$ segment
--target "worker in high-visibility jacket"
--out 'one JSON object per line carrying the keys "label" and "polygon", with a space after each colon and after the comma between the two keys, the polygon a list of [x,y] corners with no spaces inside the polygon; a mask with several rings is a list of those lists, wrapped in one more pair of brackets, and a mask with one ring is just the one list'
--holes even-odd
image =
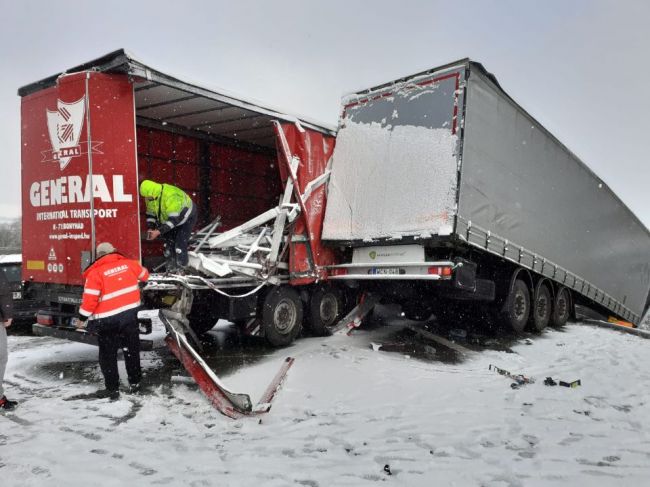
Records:
{"label": "worker in high-visibility jacket", "polygon": [[131,392],[139,391],[141,377],[139,328],[137,321],[137,312],[141,304],[139,283],[147,280],[149,276],[148,270],[135,260],[128,259],[117,252],[109,242],[98,244],[96,251],[96,260],[83,272],[84,286],[82,300],[75,323],[77,328],[96,333],[98,337],[100,367],[105,380],[105,389],[97,391],[96,396],[102,398],[108,397],[113,400],[119,398],[119,377],[117,365],[117,350],[123,347],[126,369]]}
{"label": "worker in high-visibility jacket", "polygon": [[166,261],[166,271],[171,272],[180,270],[186,267],[188,263],[188,257],[187,253],[190,235],[197,220],[197,211],[190,197],[182,190],[172,185],[159,183],[149,180],[143,180],[140,185],[140,195],[145,198],[148,230],[146,239],[151,240],[162,236],[164,243],[164,254]]}

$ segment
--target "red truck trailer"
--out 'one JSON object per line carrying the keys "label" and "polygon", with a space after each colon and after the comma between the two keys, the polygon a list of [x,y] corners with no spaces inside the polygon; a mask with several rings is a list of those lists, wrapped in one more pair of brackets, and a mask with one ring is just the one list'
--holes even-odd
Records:
{"label": "red truck trailer", "polygon": [[[329,172],[327,165],[334,147],[334,130],[218,91],[197,86],[147,66],[121,49],[95,60],[20,88],[22,139],[23,278],[34,292],[48,303],[33,327],[37,333],[93,342],[93,338],[70,331],[70,321],[81,299],[83,269],[93,261],[96,243],[109,241],[128,258],[139,259],[154,270],[162,260],[162,245],[145,241],[144,205],[139,204],[138,185],[143,178],[176,185],[188,193],[199,209],[199,222],[194,249],[203,245],[204,252],[191,254],[197,268],[218,270],[194,276],[155,275],[146,294],[152,305],[163,307],[183,301],[182,314],[190,314],[190,328],[199,333],[209,329],[222,317],[263,335],[274,345],[287,345],[299,334],[303,319],[319,333],[340,316],[343,294],[326,284],[326,266],[337,263],[333,250],[321,246],[320,237],[326,199],[325,185]],[[241,239],[252,230],[263,232],[251,244],[226,242],[229,236]],[[223,259],[223,249],[240,256]],[[186,291],[185,301],[178,295]]]}

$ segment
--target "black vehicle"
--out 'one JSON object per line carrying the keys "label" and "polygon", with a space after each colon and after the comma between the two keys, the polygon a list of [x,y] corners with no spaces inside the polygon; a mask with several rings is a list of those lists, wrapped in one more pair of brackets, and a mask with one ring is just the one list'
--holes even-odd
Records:
{"label": "black vehicle", "polygon": [[19,324],[23,324],[30,325],[34,323],[36,314],[39,308],[42,308],[44,303],[33,298],[26,284],[21,279],[21,254],[8,254],[4,255],[0,255],[0,269],[5,275],[10,285],[13,297],[14,309],[14,325]]}

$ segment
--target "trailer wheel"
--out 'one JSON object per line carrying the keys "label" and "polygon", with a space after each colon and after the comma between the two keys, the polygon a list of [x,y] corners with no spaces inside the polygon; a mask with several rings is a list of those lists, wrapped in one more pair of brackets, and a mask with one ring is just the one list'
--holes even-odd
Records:
{"label": "trailer wheel", "polygon": [[198,335],[204,334],[211,330],[217,323],[218,319],[215,315],[215,311],[205,293],[196,293],[194,297],[190,312],[187,316],[190,328]]}
{"label": "trailer wheel", "polygon": [[343,296],[339,289],[331,286],[323,286],[316,289],[311,295],[309,301],[309,312],[308,319],[306,324],[313,334],[319,336],[329,336],[331,333],[331,329],[338,321],[341,318],[343,310]]}
{"label": "trailer wheel", "polygon": [[293,289],[289,287],[284,286],[277,287],[270,291],[265,298],[262,313],[262,322],[266,339],[272,346],[279,347],[286,346],[292,343],[298,335],[301,329],[303,317],[303,309],[301,300],[299,294]]}
{"label": "trailer wheel", "polygon": [[537,285],[531,311],[531,327],[534,331],[541,332],[548,325],[552,312],[552,298],[548,286],[544,284]]}
{"label": "trailer wheel", "polygon": [[217,320],[216,320],[208,315],[198,316],[200,315],[192,315],[191,312],[188,316],[189,324],[192,329],[197,335],[201,335],[206,333],[212,329],[216,324]]}
{"label": "trailer wheel", "polygon": [[565,325],[570,315],[571,302],[568,288],[562,287],[557,292],[554,302],[553,311],[551,317],[551,326],[556,327],[561,327]]}
{"label": "trailer wheel", "polygon": [[522,333],[530,316],[530,293],[528,287],[524,281],[520,279],[516,279],[507,297],[502,313],[502,317],[511,330],[517,333]]}

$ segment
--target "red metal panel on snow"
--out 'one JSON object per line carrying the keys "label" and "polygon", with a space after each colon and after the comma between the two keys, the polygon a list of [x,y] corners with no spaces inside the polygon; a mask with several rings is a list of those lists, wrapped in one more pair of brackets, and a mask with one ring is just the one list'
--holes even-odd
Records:
{"label": "red metal panel on snow", "polygon": [[[335,141],[334,137],[328,136],[316,131],[300,128],[295,124],[285,123],[281,125],[292,156],[296,156],[301,160],[297,172],[297,189],[300,194],[304,194],[309,183],[324,174],[333,151]],[[317,277],[292,277],[291,284],[306,284],[312,282],[318,278],[326,278],[326,271],[321,267],[337,263],[332,250],[322,245],[321,240],[321,235],[326,203],[326,185],[322,185],[315,189],[304,203],[306,214],[301,214],[293,230],[293,236],[306,236],[309,241],[313,255],[313,263],[317,268]],[[305,243],[292,242],[290,252],[290,272],[294,274],[305,273],[311,270],[309,249]],[[287,180],[288,173],[286,164],[279,164],[283,182]],[[282,150],[278,147],[278,158],[283,157]]]}
{"label": "red metal panel on snow", "polygon": [[[134,103],[132,86],[127,76],[90,72],[62,76],[54,87],[23,97],[21,102],[22,148],[23,278],[33,281],[81,285],[82,253],[91,251],[91,193],[94,209],[96,242],[109,241],[125,255],[136,260],[140,257]],[[92,155],[92,181],[89,175],[89,150]]]}
{"label": "red metal panel on snow", "polygon": [[223,414],[231,418],[236,419],[243,417],[244,414],[236,410],[225,395],[206,373],[187,352],[183,352],[181,348],[178,344],[169,334],[165,339],[166,344],[177,358],[191,374],[199,387],[214,406],[218,410]]}

